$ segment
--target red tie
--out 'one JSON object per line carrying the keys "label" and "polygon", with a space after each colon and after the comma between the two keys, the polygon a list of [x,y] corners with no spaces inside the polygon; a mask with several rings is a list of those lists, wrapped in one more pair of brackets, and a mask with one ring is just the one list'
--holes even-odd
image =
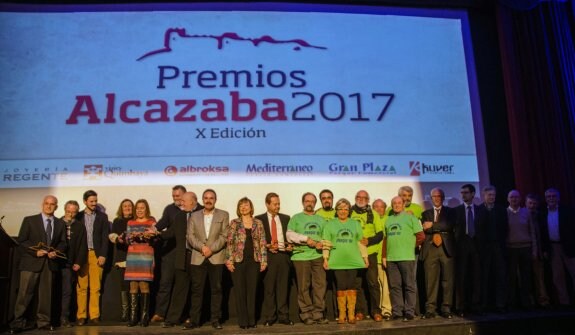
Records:
{"label": "red tie", "polygon": [[277,235],[277,228],[275,218],[276,217],[272,215],[271,232],[272,240],[272,244],[277,243],[278,240]]}

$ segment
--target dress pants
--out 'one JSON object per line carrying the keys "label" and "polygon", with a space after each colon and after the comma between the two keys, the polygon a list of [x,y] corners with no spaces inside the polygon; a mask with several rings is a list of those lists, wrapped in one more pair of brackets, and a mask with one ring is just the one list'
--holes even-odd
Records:
{"label": "dress pants", "polygon": [[26,323],[25,317],[26,311],[35,296],[38,295],[38,304],[36,316],[37,327],[41,327],[49,325],[51,321],[51,310],[52,288],[52,284],[54,280],[54,274],[49,268],[46,260],[41,271],[41,272],[20,271],[19,288],[14,309],[14,320],[11,324],[11,328],[24,328]]}
{"label": "dress pants", "polygon": [[162,256],[161,260],[160,279],[158,286],[158,291],[156,295],[156,305],[154,314],[158,315],[162,317],[166,317],[170,303],[170,297],[173,296],[172,292],[175,279],[175,257],[174,252],[168,252],[167,254]]}
{"label": "dress pants", "polygon": [[484,243],[480,252],[481,260],[481,305],[483,309],[487,308],[491,297],[491,287],[493,284],[495,299],[495,306],[497,309],[501,309],[505,308],[507,299],[506,284],[506,269],[504,256],[502,248],[500,247],[498,243]]}
{"label": "dress pants", "polygon": [[369,292],[371,312],[372,316],[376,314],[381,314],[380,301],[381,294],[381,290],[379,281],[378,276],[378,268],[379,266],[377,262],[378,252],[368,255],[369,266],[366,271],[366,276]]}
{"label": "dress pants", "polygon": [[456,309],[460,312],[468,312],[472,310],[476,311],[480,310],[481,288],[481,269],[480,258],[476,241],[470,237],[464,236],[463,240],[458,241],[458,247],[456,255],[456,273],[455,277],[456,297]]}
{"label": "dress pants", "polygon": [[262,310],[262,319],[269,322],[274,322],[277,320],[289,320],[289,311],[288,302],[289,284],[291,273],[291,267],[290,254],[283,252],[279,252],[275,254],[268,252],[268,266],[263,278],[263,290],[264,292]]}
{"label": "dress pants", "polygon": [[323,313],[325,306],[326,278],[326,274],[323,268],[323,256],[316,259],[307,261],[293,261],[296,274],[298,294],[298,303],[300,310],[300,318],[304,321],[309,319],[318,320],[324,317]]}
{"label": "dress pants", "polygon": [[437,247],[432,244],[429,248],[428,252],[424,261],[425,280],[426,288],[426,305],[425,307],[426,313],[436,313],[439,288],[441,285],[442,291],[441,307],[440,309],[442,313],[450,313],[453,299],[454,281],[454,258],[446,256],[443,246]]}
{"label": "dress pants", "polygon": [[387,261],[387,271],[390,290],[390,295],[392,307],[392,313],[394,316],[415,315],[416,297],[415,265],[418,261]]}
{"label": "dress pants", "polygon": [[380,308],[383,314],[387,313],[391,314],[392,310],[392,306],[391,305],[389,288],[386,270],[383,268],[382,264],[378,264],[378,278],[380,286]]}
{"label": "dress pants", "polygon": [[244,258],[243,262],[238,263],[234,263],[235,269],[231,274],[236,303],[236,311],[238,318],[238,325],[243,327],[256,325],[255,309],[256,301],[257,287],[259,280],[260,263],[255,261],[253,258]]}
{"label": "dress pants", "polygon": [[77,292],[77,303],[78,307],[77,314],[77,318],[87,318],[88,314],[88,289],[90,294],[89,299],[89,315],[90,319],[96,319],[100,317],[100,308],[99,304],[100,300],[100,293],[103,268],[97,264],[97,258],[94,250],[89,250],[88,255],[88,263],[81,266],[80,270],[78,271]]}
{"label": "dress pants", "polygon": [[210,305],[211,316],[210,321],[213,322],[220,321],[221,316],[222,294],[222,277],[224,266],[224,264],[211,264],[206,258],[201,265],[191,265],[192,278],[191,293],[191,309],[190,319],[192,323],[199,324],[203,302],[203,296],[206,279],[209,279],[211,294],[211,301]]}
{"label": "dress pants", "polygon": [[[532,267],[532,247],[510,247],[507,249],[508,257],[508,302],[511,307],[517,307],[517,301],[516,297],[518,292],[520,301],[522,307],[530,307],[533,305],[532,288]],[[518,283],[519,285],[519,291],[517,292]]]}
{"label": "dress pants", "polygon": [[549,305],[550,301],[545,280],[545,263],[543,259],[538,259],[532,260],[533,275],[534,281],[533,279],[535,290],[535,299],[538,305],[544,307]]}
{"label": "dress pants", "polygon": [[61,318],[70,319],[70,314],[71,296],[73,292],[73,282],[75,274],[72,269],[71,265],[66,264],[61,270],[62,291]]}
{"label": "dress pants", "polygon": [[551,243],[551,263],[553,282],[557,295],[559,305],[569,305],[569,296],[566,284],[566,274],[565,269],[566,269],[574,287],[575,287],[575,257],[568,257],[564,254],[562,246],[560,243]]}

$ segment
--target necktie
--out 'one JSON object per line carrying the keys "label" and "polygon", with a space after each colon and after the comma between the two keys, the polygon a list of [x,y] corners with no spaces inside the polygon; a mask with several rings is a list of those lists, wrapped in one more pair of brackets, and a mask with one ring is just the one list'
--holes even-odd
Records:
{"label": "necktie", "polygon": [[473,238],[475,234],[474,218],[473,214],[472,207],[470,204],[468,207],[467,205],[467,234],[471,237]]}
{"label": "necktie", "polygon": [[277,226],[275,218],[275,216],[272,216],[271,230],[272,244],[274,244],[278,242],[277,233]]}
{"label": "necktie", "polygon": [[[433,244],[437,247],[440,247],[442,244],[443,243],[441,233],[434,233],[432,236],[432,240]],[[435,223],[438,222],[439,217],[440,213],[440,208],[435,208],[435,216],[434,221]]]}
{"label": "necktie", "polygon": [[49,246],[51,245],[52,227],[52,221],[49,219],[46,220],[47,225],[46,230],[46,237],[47,245]]}

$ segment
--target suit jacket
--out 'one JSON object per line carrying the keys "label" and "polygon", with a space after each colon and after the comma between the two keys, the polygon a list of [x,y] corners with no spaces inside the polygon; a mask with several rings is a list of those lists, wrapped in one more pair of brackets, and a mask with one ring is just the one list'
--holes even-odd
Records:
{"label": "suit jacket", "polygon": [[[466,217],[467,215],[465,203],[455,207],[455,239],[458,246],[465,247],[465,244],[469,242],[468,239],[470,239],[466,232]],[[478,240],[482,232],[480,226],[485,220],[485,212],[479,209],[479,206],[473,204],[474,217],[475,231],[475,235],[473,240]]]}
{"label": "suit jacket", "polygon": [[[186,261],[186,237],[188,225],[187,214],[188,212],[184,211],[180,211],[175,217],[173,222],[169,225],[167,230],[161,232],[160,237],[164,240],[173,241],[175,246],[173,250],[174,263],[176,269],[185,271],[187,266]],[[202,208],[198,208],[193,211],[197,211]]]}
{"label": "suit jacket", "polygon": [[[563,206],[558,206],[558,212],[560,243],[566,256],[571,257],[575,257],[575,225],[573,209]],[[548,209],[544,208],[539,214],[539,226],[542,251],[549,253],[551,250],[551,243],[549,237],[548,220]]]}
{"label": "suit jacket", "polygon": [[[267,212],[254,217],[262,221],[265,233],[265,236],[267,243],[271,243],[272,239],[270,227],[270,223],[268,218],[268,214]],[[287,228],[290,218],[290,216],[280,213],[278,213],[279,221],[282,227],[282,233],[284,241],[287,245],[287,238],[286,236]],[[270,258],[273,258],[275,254],[268,252],[268,263]]]}
{"label": "suit jacket", "polygon": [[485,203],[483,203],[477,207],[479,213],[475,215],[479,217],[478,224],[476,227],[477,237],[480,244],[494,244],[500,246],[504,251],[506,248],[506,244],[509,226],[508,223],[508,217],[506,208],[496,205],[490,210],[486,207]]}
{"label": "suit jacket", "polygon": [[[47,244],[47,238],[42,216],[41,214],[31,216],[25,217],[21,226],[17,240],[21,251],[21,258],[19,266],[19,270],[24,271],[37,272],[41,272],[44,264],[47,260],[50,270],[55,271],[59,269],[57,258],[53,260],[47,257],[36,257],[36,251],[29,248],[41,242]],[[58,250],[64,254],[66,250],[66,233],[63,221],[53,216],[53,228],[50,246]]]}
{"label": "suit jacket", "polygon": [[[71,265],[75,264],[82,265],[86,264],[88,260],[87,235],[85,226],[74,220],[70,227],[70,240],[67,240],[67,263]],[[66,231],[66,227],[64,230]]]}
{"label": "suit jacket", "polygon": [[225,250],[227,235],[227,231],[229,223],[229,216],[228,212],[216,208],[213,212],[213,218],[208,236],[206,236],[204,221],[204,210],[195,212],[191,215],[187,230],[187,240],[192,249],[191,265],[201,265],[207,259],[202,255],[201,250],[204,245],[208,246],[212,250],[212,254],[208,259],[211,264],[225,264]]}
{"label": "suit jacket", "polygon": [[[96,257],[101,257],[99,256],[107,257],[108,253],[108,237],[110,228],[110,224],[108,218],[106,214],[96,210],[96,216],[94,221],[93,232],[93,245]],[[84,211],[82,211],[77,214],[76,219],[77,223],[81,223],[85,228],[84,215]]]}
{"label": "suit jacket", "polygon": [[428,221],[433,222],[433,226],[431,228],[424,230],[425,236],[425,241],[422,246],[421,253],[422,259],[425,260],[430,248],[436,248],[432,243],[433,233],[440,233],[443,242],[441,247],[449,258],[455,256],[455,238],[454,231],[456,215],[455,211],[456,210],[442,205],[437,222],[434,222],[435,211],[434,208],[427,210],[422,213],[422,222]]}

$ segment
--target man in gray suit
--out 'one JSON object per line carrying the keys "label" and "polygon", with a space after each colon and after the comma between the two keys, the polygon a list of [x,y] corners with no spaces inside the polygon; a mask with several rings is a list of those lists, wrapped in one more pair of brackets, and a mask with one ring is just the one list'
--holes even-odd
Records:
{"label": "man in gray suit", "polygon": [[223,329],[220,323],[222,296],[222,276],[225,260],[225,249],[229,219],[228,212],[214,208],[217,198],[215,190],[207,189],[203,192],[202,198],[204,209],[193,213],[188,221],[187,234],[187,240],[192,250],[191,261],[192,283],[190,323],[185,325],[185,330],[199,327],[205,281],[209,277],[211,293],[211,324],[214,329]]}

